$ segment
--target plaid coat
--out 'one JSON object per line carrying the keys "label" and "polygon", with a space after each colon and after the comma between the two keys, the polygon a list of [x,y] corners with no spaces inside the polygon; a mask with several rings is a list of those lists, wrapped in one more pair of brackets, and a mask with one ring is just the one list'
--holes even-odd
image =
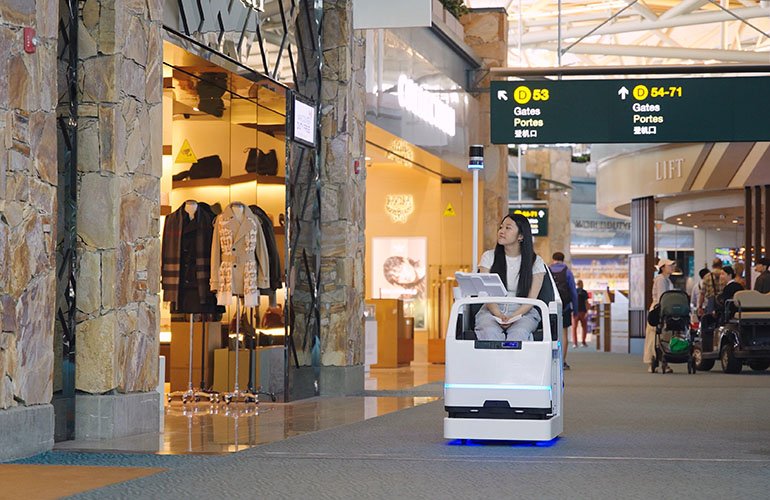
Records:
{"label": "plaid coat", "polygon": [[[179,297],[181,262],[181,244],[183,224],[183,217],[187,216],[184,209],[186,201],[177,210],[170,214],[165,219],[161,252],[162,263],[161,272],[163,295],[163,301],[178,303]],[[214,214],[206,203],[199,203],[196,215],[192,222],[196,227],[195,247],[196,263],[196,278],[199,296],[206,298],[209,292],[211,250]]]}

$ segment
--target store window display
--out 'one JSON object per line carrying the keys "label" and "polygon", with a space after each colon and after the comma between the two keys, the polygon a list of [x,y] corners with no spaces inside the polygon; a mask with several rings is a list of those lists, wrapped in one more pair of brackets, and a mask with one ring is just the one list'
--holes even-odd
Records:
{"label": "store window display", "polygon": [[[284,343],[283,322],[268,331],[260,326],[271,311],[282,309],[283,267],[286,230],[279,222],[286,208],[286,96],[281,86],[256,75],[237,74],[165,41],[164,46],[163,139],[164,170],[161,182],[162,246],[162,272],[164,308],[161,315],[161,330],[170,331],[169,355],[171,390],[178,392],[184,388],[193,359],[185,342],[188,328],[192,333],[191,319],[195,320],[195,340],[190,333],[190,346],[200,349],[201,387],[220,392],[227,400],[242,399],[237,387],[248,387],[248,393],[256,393],[260,385],[260,356],[257,344],[268,347]],[[251,350],[250,356],[239,363],[238,347]],[[274,385],[269,390],[278,391],[284,386]],[[211,369],[204,374],[204,365]]]}

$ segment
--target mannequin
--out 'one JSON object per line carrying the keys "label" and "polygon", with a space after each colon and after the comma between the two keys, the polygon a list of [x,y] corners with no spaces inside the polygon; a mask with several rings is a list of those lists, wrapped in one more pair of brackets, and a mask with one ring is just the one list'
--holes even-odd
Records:
{"label": "mannequin", "polygon": [[[189,314],[190,332],[190,350],[188,390],[175,392],[169,395],[169,400],[174,396],[180,396],[184,403],[197,401],[202,397],[208,397],[212,402],[218,400],[218,394],[205,392],[206,316],[212,314],[212,319],[217,320],[216,316],[225,310],[216,304],[216,297],[209,289],[209,278],[210,266],[202,263],[210,262],[210,253],[214,215],[207,204],[199,203],[194,200],[187,200],[178,209],[167,216],[164,224],[161,274],[165,301],[171,302],[171,312]],[[195,390],[192,385],[192,366],[193,318],[194,314],[201,314],[203,323],[203,342],[201,376],[201,386],[199,390]]]}
{"label": "mannequin", "polygon": [[270,277],[268,252],[262,227],[256,216],[242,203],[237,201],[232,203],[214,220],[214,233],[211,246],[210,289],[217,292],[217,302],[221,305],[229,304],[233,296],[243,297],[245,307],[257,307],[261,289],[268,288]]}
{"label": "mannequin", "polygon": [[185,211],[188,215],[190,220],[194,220],[198,207],[198,205],[196,201],[192,200],[187,200],[184,205]]}

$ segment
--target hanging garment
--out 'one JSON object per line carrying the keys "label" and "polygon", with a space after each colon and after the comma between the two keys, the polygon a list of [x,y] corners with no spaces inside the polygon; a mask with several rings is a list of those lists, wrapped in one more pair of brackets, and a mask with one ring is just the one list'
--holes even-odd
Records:
{"label": "hanging garment", "polygon": [[258,303],[261,288],[268,288],[269,282],[268,254],[263,231],[258,218],[241,202],[233,202],[214,220],[214,234],[211,250],[211,278],[210,289],[217,292],[217,301],[221,306],[229,303],[233,295],[242,296],[246,307],[256,307]]}
{"label": "hanging garment", "polygon": [[279,250],[277,244],[272,220],[268,216],[266,212],[256,205],[250,205],[249,207],[259,220],[264,233],[268,252],[270,277],[270,283],[268,289],[261,289],[262,294],[282,288],[282,282],[283,270],[281,266]]}
{"label": "hanging garment", "polygon": [[199,313],[210,313],[217,312],[215,298],[209,289],[210,279],[210,265],[214,215],[206,203],[197,203],[197,209],[192,220],[185,210],[186,201],[175,211],[167,216],[165,220],[161,250],[161,275],[164,301],[172,302],[172,312]]}

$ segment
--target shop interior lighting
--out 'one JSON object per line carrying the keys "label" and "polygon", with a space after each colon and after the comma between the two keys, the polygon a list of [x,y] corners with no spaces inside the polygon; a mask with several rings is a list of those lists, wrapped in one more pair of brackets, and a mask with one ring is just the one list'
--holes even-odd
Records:
{"label": "shop interior lighting", "polygon": [[169,331],[160,331],[159,334],[159,342],[162,344],[170,344],[172,339],[172,333]]}

